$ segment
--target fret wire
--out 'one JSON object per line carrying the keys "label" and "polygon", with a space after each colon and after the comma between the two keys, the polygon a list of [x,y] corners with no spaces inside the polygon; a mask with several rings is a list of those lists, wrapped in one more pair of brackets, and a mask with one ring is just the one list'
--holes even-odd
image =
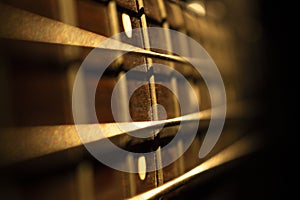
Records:
{"label": "fret wire", "polygon": [[166,0],[168,1],[176,4],[179,5],[182,9],[187,10],[188,10],[188,12],[196,16],[198,16],[202,17],[203,15],[200,14],[194,11],[195,10],[188,9],[188,3],[184,1],[180,0]]}
{"label": "fret wire", "polygon": [[95,191],[96,190],[94,182],[95,182],[95,177],[94,166],[91,162],[87,161],[82,161],[82,162],[78,164],[76,171],[76,176],[78,187],[78,194],[79,200],[96,200]]}
{"label": "fret wire", "polygon": [[[129,181],[129,184],[126,184],[127,187],[129,187],[129,194],[127,194],[127,191],[125,191],[125,195],[128,196],[132,196],[136,194],[137,189],[136,186],[137,188],[135,177],[133,173],[127,173]],[[134,158],[133,158],[132,154],[128,154],[128,155],[126,159],[126,163],[128,166],[129,170],[135,171],[134,170],[135,168],[134,163]]]}
{"label": "fret wire", "polygon": [[[130,120],[130,116],[128,116],[129,111],[127,110],[129,109],[127,104],[128,96],[128,92],[127,85],[128,87],[127,78],[122,78],[125,74],[124,70],[120,69],[123,71],[120,71],[118,75],[117,80],[119,80],[120,87],[118,91],[116,92],[120,95],[117,95],[121,98],[120,102],[119,100],[120,112],[118,112],[118,117],[121,121],[125,122],[129,122]],[[119,33],[120,31],[119,20],[118,15],[117,6],[116,2],[112,0],[108,4],[108,12],[111,23],[110,24],[111,31],[111,35],[115,35]],[[123,178],[130,184],[126,184],[123,191],[125,196],[132,196],[136,194],[136,184],[135,175],[132,173],[126,173]],[[135,168],[134,159],[130,153],[125,159],[126,165],[133,171]],[[112,67],[117,68],[123,66],[123,62],[124,58],[123,56],[117,58],[116,62],[116,66]],[[120,143],[126,143],[123,138],[119,138]],[[120,37],[116,39],[120,40]]]}
{"label": "fret wire", "polygon": [[[124,100],[116,102],[114,102],[119,104],[120,112],[118,112],[118,116],[121,121],[125,122],[129,122],[130,120],[130,116],[128,116],[129,110],[127,103],[128,97],[127,78],[121,78],[123,77],[125,73],[124,71],[120,71],[117,77],[117,80],[119,80],[120,87],[118,91],[117,92],[119,95]],[[120,31],[119,20],[118,15],[117,6],[116,2],[113,0],[107,4],[110,23],[111,35],[115,35],[119,33]],[[130,173],[126,173],[123,178],[128,181],[129,184],[126,184],[123,190],[125,196],[132,196],[136,194],[136,183],[134,174]],[[133,158],[130,153],[125,159],[126,164],[128,165],[129,169],[134,170],[135,166],[134,162],[134,158]],[[116,60],[114,68],[118,68],[122,66],[123,64],[123,56],[119,56]],[[121,143],[125,143],[124,138],[120,138]],[[120,37],[116,39],[120,40]]]}
{"label": "fret wire", "polygon": [[[94,200],[95,196],[94,189],[95,191],[94,182],[94,169],[92,164],[85,161],[81,161],[77,167],[77,179],[79,199],[82,200],[84,199],[89,200]],[[58,1],[59,10],[60,18],[63,23],[69,24],[76,27],[78,24],[77,14],[78,16],[75,0],[64,0],[62,1]],[[72,99],[69,97],[72,97],[73,85],[76,75],[83,80],[84,74],[78,71],[79,63],[73,63],[67,67],[67,72],[66,77],[68,85],[69,92],[68,99],[70,104],[68,105],[72,105]],[[72,48],[72,46],[63,46],[61,60],[67,59],[70,60],[75,60],[80,54],[81,49],[77,48]],[[80,105],[84,108],[81,110],[85,111],[84,115],[85,120],[88,120],[88,115],[86,107],[86,102],[85,87],[80,87],[82,88],[78,88],[81,94],[81,99],[84,99],[84,103]],[[65,106],[66,108],[69,106]],[[71,110],[68,111],[71,112]]]}
{"label": "fret wire", "polygon": [[[119,33],[120,32],[119,25],[118,17],[117,8],[116,2],[112,0],[112,1],[109,2],[107,6],[108,7],[108,11],[109,19],[111,19],[109,24],[110,28],[110,35],[115,35]],[[112,67],[117,68],[121,66],[123,61],[123,57],[117,57],[114,63],[115,66]],[[120,40],[120,38],[115,38],[118,40]]]}
{"label": "fret wire", "polygon": [[[155,85],[155,80],[154,73],[152,69],[152,62],[153,64],[152,58],[147,57],[146,59],[148,71],[152,71],[152,73],[149,78],[149,82],[150,96],[152,108],[151,110],[152,112],[152,120],[156,120],[155,121],[159,119],[158,117],[157,102],[156,90]],[[163,184],[163,171],[161,167],[160,167],[162,163],[161,158],[161,152],[159,147],[155,152],[156,152],[155,157],[155,159],[157,170],[155,171],[156,175],[156,184],[159,185]],[[143,30],[142,30],[145,48],[146,50],[150,50],[150,40],[148,32],[146,28],[148,27],[145,13],[142,13],[141,18],[141,23]],[[144,0],[138,0],[139,10],[144,7]],[[154,139],[154,141],[158,139],[159,139],[159,134],[155,134],[155,130],[153,131],[154,135],[153,141]]]}
{"label": "fret wire", "polygon": [[[76,10],[75,1],[73,0],[66,0],[62,1],[58,1],[58,3],[60,19],[63,23],[69,24],[73,26],[77,26],[77,22],[78,22],[76,14]],[[78,49],[73,48],[69,46],[65,46],[63,49],[63,56],[60,58],[63,59],[68,58],[68,60],[71,60],[75,58],[79,55],[79,53]]]}
{"label": "fret wire", "polygon": [[[175,116],[179,116],[180,114],[179,108],[178,104],[174,103],[177,101],[178,92],[177,81],[175,76],[173,75],[175,74],[171,74],[171,86],[173,89],[174,96],[173,94],[174,110]],[[168,55],[172,55],[172,47],[171,38],[170,34],[168,30],[164,31],[165,35],[164,36],[166,40],[166,46],[168,51],[167,53]],[[168,29],[169,29],[169,25],[167,21],[166,20],[163,24],[163,28]],[[174,64],[173,62],[169,62],[168,64],[173,70],[174,68]],[[157,0],[160,2],[163,0]],[[161,2],[159,5],[162,4]],[[162,8],[164,8],[163,6]]]}
{"label": "fret wire", "polygon": [[[199,109],[201,104],[199,94],[200,96],[199,89],[199,85],[194,84],[194,82],[189,83],[191,84],[192,88],[188,87],[188,85],[184,84],[183,87],[184,87],[183,91],[187,91],[187,97],[189,104],[190,105],[194,105],[195,101],[193,93],[194,94],[196,94],[196,99],[197,97],[198,101],[196,101],[198,105],[196,105]],[[179,40],[180,45],[180,49],[184,55],[186,55],[190,56],[190,48],[187,39],[185,38],[180,37]],[[187,33],[185,26],[183,13],[182,6],[179,6],[177,12],[177,18],[179,18],[183,23],[181,27],[179,27],[179,31],[184,34],[188,34]],[[197,153],[199,148],[201,147],[200,140],[196,137],[194,143],[190,148],[191,151]],[[188,66],[184,64],[183,63],[183,67],[187,67],[185,68],[188,69]],[[180,161],[183,162],[179,164],[182,164],[184,167],[184,161]],[[180,173],[182,174],[182,170]],[[183,156],[182,159],[184,159]]]}
{"label": "fret wire", "polygon": [[[77,26],[78,22],[77,13],[77,8],[74,0],[65,0],[63,1],[58,1],[59,15],[61,22],[72,25],[73,26]],[[64,98],[66,98],[65,102],[69,102],[64,106],[65,110],[66,116],[71,112],[71,109],[69,105],[72,105],[72,101],[71,96],[72,98],[73,85],[77,71],[79,67],[79,63],[71,63],[67,68],[66,76],[66,80],[67,88],[68,93],[64,95]],[[73,60],[77,58],[75,57],[78,57],[80,53],[80,49],[74,48],[70,46],[65,46],[61,49],[58,49],[59,55],[59,60],[62,62],[67,59],[68,60]],[[84,89],[82,86],[80,93],[81,91],[81,98],[84,99],[85,95]],[[87,119],[87,113],[84,113],[83,118]],[[68,120],[68,121],[72,122],[73,120],[71,116]],[[83,103],[81,106],[86,107],[86,104]],[[78,76],[82,78],[82,74]],[[86,108],[85,108],[82,110],[86,110]]]}
{"label": "fret wire", "polygon": [[[141,20],[141,25],[143,29],[142,31],[144,46],[145,49],[150,51],[150,43],[148,31],[145,29],[148,27],[145,13],[143,13],[140,18]],[[152,105],[156,105],[157,103],[156,93],[155,88],[155,82],[153,74],[151,74],[149,79],[149,83],[151,99]],[[158,120],[158,114],[157,107],[154,106],[152,110],[152,120]],[[152,67],[152,58],[147,57],[146,60],[147,66],[147,70],[150,71]],[[138,0],[139,11],[140,10],[144,7],[144,5],[143,0]]]}
{"label": "fret wire", "polygon": [[[124,75],[124,71],[121,71],[118,75],[117,80],[121,80],[120,85],[121,86],[120,90],[118,90],[119,95],[125,100],[123,101],[117,101],[121,103],[120,104],[121,111],[117,113],[121,115],[119,116],[122,121],[127,122],[129,121],[129,116],[127,116],[127,113],[129,113],[128,109],[128,105],[126,104],[128,97],[127,83],[127,79],[125,78],[120,78]],[[110,26],[111,32],[110,34],[113,35],[117,34],[120,32],[119,25],[117,10],[116,2],[114,1],[110,1],[107,6],[108,6],[108,11],[109,17],[111,20]],[[123,57],[118,57],[117,60],[117,66],[115,66],[116,68],[121,66],[123,62]]]}
{"label": "fret wire", "polygon": [[[191,54],[190,48],[188,42],[185,38],[180,38],[179,42],[180,44],[180,46],[184,52],[184,55],[188,55],[190,58]],[[200,88],[199,83],[198,85],[194,84],[192,84],[192,88],[195,92],[196,95],[198,99],[198,103],[201,107],[202,104],[201,99],[202,94],[200,93],[202,92]],[[183,21],[185,21],[184,25],[188,23],[185,18],[182,10],[180,7],[181,11],[181,17]],[[180,32],[187,34],[186,26],[184,26],[180,28]],[[191,105],[193,101],[192,95],[193,96],[190,90],[189,91],[189,98]]]}
{"label": "fret wire", "polygon": [[[157,0],[158,6],[162,19],[162,20],[166,20],[167,14],[166,11],[165,6],[163,0]],[[166,21],[164,22],[168,23]]]}
{"label": "fret wire", "polygon": [[[172,45],[170,33],[168,30],[169,28],[169,24],[167,20],[167,15],[165,6],[163,0],[158,0],[158,4],[161,15],[164,21],[162,25],[162,27],[166,29],[164,32],[164,36],[166,40],[166,46],[168,51],[167,53],[168,55],[172,55],[173,50],[171,49],[173,48]],[[171,80],[170,81],[172,89],[174,94],[172,94],[174,113],[176,117],[179,116],[180,116],[180,110],[179,106],[177,102],[177,97],[179,96],[178,91],[178,87],[176,78],[174,74],[172,72],[171,76]],[[179,174],[182,174],[184,171],[184,157],[182,156],[180,156],[177,163],[178,163],[178,167],[177,170]],[[179,142],[178,140],[176,151],[178,155],[182,155],[182,140],[180,140]],[[168,64],[173,70],[175,67],[173,62],[169,62]]]}
{"label": "fret wire", "polygon": [[[150,45],[148,31],[146,30],[147,26],[146,16],[143,12],[140,17],[140,25],[142,29],[141,31],[143,44],[144,49],[150,51]],[[154,78],[152,73],[151,76],[149,78],[150,104],[150,106],[153,105],[157,104],[156,97],[155,87],[154,82]],[[150,58],[146,55],[145,62],[147,67],[146,68],[146,69],[148,73],[152,66],[152,59]],[[151,112],[151,120],[157,120],[158,118],[157,112],[157,108],[152,106]],[[137,0],[136,3],[137,3],[138,11],[141,12],[141,10],[144,6],[143,4],[143,0]],[[154,183],[156,186],[157,182],[157,174],[156,176],[157,171],[155,171],[154,174]],[[157,160],[156,156],[153,156],[154,164],[156,164],[156,160]],[[148,130],[151,131],[155,136],[155,131],[153,130]],[[141,180],[144,181],[146,180]]]}
{"label": "fret wire", "polygon": [[168,13],[167,18],[169,25],[174,29],[180,30],[178,31],[181,32],[180,29],[184,25],[183,18],[181,11],[181,7],[177,4],[174,3],[167,0],[165,0],[165,6]]}

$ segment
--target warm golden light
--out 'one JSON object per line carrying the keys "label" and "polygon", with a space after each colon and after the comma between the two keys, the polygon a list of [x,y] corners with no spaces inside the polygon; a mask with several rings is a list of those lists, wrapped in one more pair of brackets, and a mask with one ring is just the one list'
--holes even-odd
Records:
{"label": "warm golden light", "polygon": [[198,2],[193,2],[189,4],[188,4],[187,8],[192,11],[201,16],[205,16],[206,12],[205,8],[203,4],[204,3]]}
{"label": "warm golden light", "polygon": [[138,158],[138,167],[139,177],[141,180],[145,180],[146,176],[146,166],[147,166],[145,157],[143,156],[142,156]]}
{"label": "warm golden light", "polygon": [[248,138],[246,137],[228,147],[222,151],[206,161],[184,174],[158,187],[128,199],[134,200],[147,199],[151,199],[156,198],[174,189],[185,183],[190,179],[204,172],[221,165],[241,157],[246,155],[252,152],[257,148],[256,141],[252,138]]}
{"label": "warm golden light", "polygon": [[[114,39],[110,39],[110,42],[102,43],[108,39],[107,37],[66,24],[41,16],[3,4],[0,4],[0,22],[1,26],[0,33],[0,38],[9,39],[37,42],[66,45],[86,47],[98,48],[101,43],[101,48],[109,50],[114,50],[132,52],[151,55],[178,61],[183,63],[187,61],[179,56],[163,54],[147,50],[124,43]],[[128,31],[127,36],[131,36],[127,27]],[[128,19],[126,19],[126,23],[128,23]]]}
{"label": "warm golden light", "polygon": [[123,13],[122,16],[122,21],[124,30],[127,37],[130,38],[132,37],[132,26],[130,18],[130,16],[125,13]]}

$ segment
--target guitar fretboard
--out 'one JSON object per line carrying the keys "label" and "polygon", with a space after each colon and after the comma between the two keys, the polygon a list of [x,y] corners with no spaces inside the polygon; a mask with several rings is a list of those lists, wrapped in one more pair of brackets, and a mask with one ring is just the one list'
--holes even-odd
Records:
{"label": "guitar fretboard", "polygon": [[[3,54],[8,70],[6,77],[12,82],[8,97],[10,106],[6,107],[8,115],[0,122],[4,124],[2,152],[12,152],[11,155],[3,155],[2,167],[9,168],[14,172],[22,174],[25,178],[15,178],[18,186],[23,190],[26,198],[36,197],[40,199],[50,194],[67,199],[115,199],[130,198],[163,186],[170,181],[182,176],[190,170],[202,164],[236,141],[245,134],[245,123],[251,112],[242,112],[240,108],[251,107],[245,100],[247,83],[241,82],[241,76],[245,70],[241,67],[238,55],[243,55],[248,52],[239,52],[232,20],[235,16],[227,10],[235,2],[211,1],[199,1],[195,10],[190,2],[175,0],[50,0],[39,1],[25,0],[21,1],[12,0],[4,2],[22,14],[28,23],[22,30],[41,27],[44,31],[46,18],[50,19],[47,27],[53,27],[57,33],[65,32],[66,41],[70,32],[78,31],[78,35],[67,43],[58,35],[46,35],[46,31],[37,34],[41,40],[18,38],[18,33],[10,34],[11,38],[0,40],[6,50]],[[208,88],[202,76],[190,63],[183,60],[173,52],[177,49],[189,58],[197,58],[199,52],[193,51],[191,42],[179,36],[175,43],[169,31],[154,35],[146,30],[150,27],[158,27],[175,30],[190,37],[204,47],[216,64],[222,76],[225,85],[228,105],[231,104],[220,141],[206,158],[199,160],[198,153],[208,128],[211,104]],[[141,157],[135,158],[129,156],[124,159],[124,164],[133,169],[138,169],[139,173],[128,173],[115,170],[101,164],[93,158],[82,145],[76,133],[72,112],[72,94],[76,75],[84,83],[78,90],[81,97],[81,102],[85,102],[91,87],[97,86],[95,97],[95,107],[91,108],[87,105],[81,103],[82,117],[88,129],[98,123],[107,128],[110,140],[116,145],[133,152],[157,152],[150,158]],[[105,71],[100,81],[93,71],[78,72],[82,63],[93,50],[90,40],[83,39],[78,43],[80,37],[93,33],[95,37],[111,37],[124,31],[126,37],[118,38],[122,43],[137,46],[146,52],[127,53],[114,60]],[[135,138],[124,133],[110,133],[116,120],[112,108],[112,92],[118,97],[113,103],[116,108],[118,121],[126,123],[143,122],[178,119],[175,123],[169,123],[157,133],[157,129],[146,127],[153,136],[146,138]],[[179,140],[176,145],[168,154],[161,154],[161,149],[174,139],[179,128],[179,117],[197,113],[198,109],[206,118],[198,125],[194,125],[191,119],[190,128],[198,127],[197,135],[187,151],[183,153],[184,140]],[[183,81],[178,74],[165,70],[156,70],[155,64],[165,65],[184,76],[187,82]],[[163,157],[174,158],[181,156],[168,166],[161,168]],[[141,66],[133,77],[121,78],[136,66]],[[108,49],[98,49],[103,57],[109,57],[114,50]],[[152,48],[156,41],[165,43],[166,50]],[[97,67],[104,68],[106,63],[97,58]],[[224,163],[241,155],[232,153],[233,157],[225,157]],[[17,28],[18,19],[11,17],[13,24]],[[92,111],[96,112],[97,120],[89,116]],[[154,168],[154,171],[146,172],[146,168]],[[11,148],[11,142],[19,148]],[[80,45],[89,40],[89,45]],[[26,138],[23,142],[17,135]],[[157,197],[167,192],[158,192]],[[28,183],[33,187],[22,187]],[[25,165],[24,170],[19,169],[21,165]],[[131,89],[138,88],[131,94]],[[34,23],[34,19],[42,23]],[[114,90],[118,82],[118,90]],[[181,107],[187,108],[182,112]],[[138,87],[140,83],[147,83]]]}

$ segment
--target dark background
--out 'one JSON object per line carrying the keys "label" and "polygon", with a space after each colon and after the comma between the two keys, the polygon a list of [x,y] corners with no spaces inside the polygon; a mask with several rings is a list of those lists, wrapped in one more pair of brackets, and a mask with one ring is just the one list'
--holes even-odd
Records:
{"label": "dark background", "polygon": [[296,144],[298,143],[295,137],[296,132],[291,130],[294,123],[294,115],[290,114],[295,112],[295,108],[291,108],[294,104],[292,94],[297,92],[295,86],[292,82],[294,64],[292,64],[291,52],[292,37],[290,34],[290,28],[292,17],[289,17],[291,12],[289,3],[267,0],[258,2],[261,9],[261,14],[260,18],[263,29],[263,36],[260,41],[264,47],[263,55],[260,56],[260,61],[264,69],[264,81],[261,87],[261,94],[260,99],[264,109],[262,124],[258,118],[257,123],[260,124],[261,130],[260,134],[264,136],[264,148],[259,152],[251,156],[242,164],[232,170],[223,177],[221,176],[211,183],[204,192],[208,197],[208,199],[290,199],[296,191],[291,179],[296,179],[296,170],[295,163],[297,159],[296,152]]}
{"label": "dark background", "polygon": [[184,190],[178,198],[190,198],[194,195],[203,199],[293,199],[296,192],[297,181],[296,174],[297,174],[296,161],[298,157],[296,147],[298,142],[296,138],[297,131],[292,130],[295,124],[296,109],[297,105],[293,96],[297,93],[296,85],[294,82],[296,73],[292,70],[296,68],[296,64],[292,63],[293,57],[291,48],[295,42],[292,37],[291,32],[291,27],[293,26],[291,14],[291,5],[286,2],[282,2],[267,0],[263,1],[257,1],[260,12],[258,19],[263,29],[263,34],[258,43],[262,44],[262,48],[257,63],[263,70],[263,81],[259,87],[258,98],[262,104],[261,117],[254,120],[260,130],[257,134],[263,137],[263,148],[256,153],[246,158],[240,163],[227,166],[230,170],[226,173],[218,174],[217,171],[213,172],[207,173],[207,177],[214,177],[204,184],[195,181],[195,185],[193,190]]}

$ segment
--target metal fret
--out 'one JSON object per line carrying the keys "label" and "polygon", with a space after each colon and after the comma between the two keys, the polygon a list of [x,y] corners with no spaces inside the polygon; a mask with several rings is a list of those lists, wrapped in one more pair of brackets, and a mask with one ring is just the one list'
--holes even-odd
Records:
{"label": "metal fret", "polygon": [[[66,0],[62,1],[58,1],[59,7],[59,13],[61,21],[65,23],[73,26],[77,26],[77,17],[75,0]],[[70,60],[76,58],[78,55],[78,49],[71,48],[67,46],[63,48],[63,58],[66,59],[66,58]]]}
{"label": "metal fret", "polygon": [[[148,27],[146,17],[147,16],[143,13],[140,18],[141,20],[141,25],[143,29],[142,34],[143,32],[143,37],[144,47],[146,50],[150,50],[150,43],[148,31],[144,28],[146,28]],[[157,105],[157,100],[155,88],[155,84],[154,75],[152,74],[149,79],[149,86],[150,88],[152,105]],[[158,114],[157,107],[154,106],[152,110],[152,119],[154,120],[158,120]],[[151,58],[147,57],[147,65],[148,69],[146,70],[150,71],[152,66],[153,61],[152,60]],[[142,0],[138,0],[139,11],[140,10],[143,8],[144,8],[144,1]]]}
{"label": "metal fret", "polygon": [[[128,97],[127,82],[126,78],[122,79],[120,79],[124,74],[124,72],[122,70],[118,75],[117,80],[122,80],[120,89],[118,92],[120,96],[125,100],[123,101],[118,101],[118,102],[120,105],[120,112],[118,112],[120,118],[118,118],[124,122],[129,122],[130,116],[127,115],[127,113],[129,113],[128,105],[126,104]],[[108,4],[108,11],[109,17],[111,21],[110,26],[111,31],[111,35],[114,35],[119,33],[120,31],[119,26],[119,21],[117,11],[116,1],[110,1]],[[123,57],[118,57],[114,63],[114,68],[120,68],[123,62]]]}
{"label": "metal fret", "polygon": [[[167,12],[164,1],[162,0],[158,0],[158,6],[163,20],[162,27],[165,28],[164,35],[167,49],[165,50],[168,50],[167,54],[172,55],[172,43],[170,33],[168,29],[170,28],[169,23],[167,19]],[[174,115],[177,117],[181,115],[179,105],[177,102],[177,97],[179,96],[178,89],[177,80],[175,74],[172,73],[170,78],[170,84],[174,94],[172,95],[173,99],[173,105]],[[184,171],[184,157],[180,156],[178,160],[178,161],[173,164],[175,169],[176,169],[175,174],[179,175],[183,173]],[[183,143],[180,139],[178,142],[176,151],[178,155],[182,155],[183,151]],[[174,62],[168,62],[168,66],[174,69],[175,69],[175,67]]]}
{"label": "metal fret", "polygon": [[178,30],[182,33],[181,28],[184,27],[184,22],[182,14],[181,6],[168,0],[165,0],[165,6],[167,11],[167,15],[166,17],[169,24],[172,29]]}
{"label": "metal fret", "polygon": [[[77,26],[78,24],[77,12],[77,8],[75,0],[66,0],[64,1],[58,1],[59,13],[59,17],[61,22],[74,26]],[[70,113],[72,108],[68,105],[72,105],[71,98],[73,89],[73,85],[77,71],[79,67],[79,63],[75,62],[70,62],[72,63],[68,66],[66,76],[68,88],[68,92],[69,93],[65,94],[66,103],[67,101],[68,103],[65,107],[66,113]],[[59,54],[60,52],[59,58],[61,62],[72,61],[78,58],[80,54],[80,49],[65,45],[62,49],[59,49]],[[82,95],[80,96],[85,99],[85,95],[83,87],[81,90]],[[74,120],[71,118],[66,120],[69,122],[70,123]],[[87,105],[83,104],[82,106],[83,108]],[[83,118],[87,119],[87,115]],[[82,78],[83,78],[82,75],[78,75]],[[67,114],[65,115],[68,116]]]}
{"label": "metal fret", "polygon": [[[152,109],[151,108],[152,114],[152,120],[159,120],[159,117],[157,107],[157,100],[155,82],[155,78],[152,70],[152,73],[149,78],[149,82],[150,94]],[[163,171],[161,167],[162,163],[161,159],[161,155],[160,148],[158,148],[157,150],[156,148],[155,160],[157,168],[156,175],[156,184],[160,186],[163,182]],[[148,27],[145,13],[142,13],[141,17],[141,23],[143,30],[143,34],[144,46],[146,50],[150,50],[150,40],[148,32],[146,28]],[[153,61],[151,58],[147,57],[147,63],[148,71],[151,71]],[[144,6],[144,0],[138,0],[139,10],[140,10],[145,7]],[[156,135],[154,131],[154,135],[155,135],[153,139],[155,140],[159,138],[159,134]]]}
{"label": "metal fret", "polygon": [[76,172],[76,176],[78,184],[78,192],[79,200],[94,200],[96,199],[95,194],[95,189],[96,189],[94,184],[95,180],[94,168],[93,164],[88,161],[82,161],[77,167]]}
{"label": "metal fret", "polygon": [[[128,98],[128,91],[127,89],[128,85],[126,77],[122,78],[125,73],[125,72],[121,70],[118,75],[117,80],[120,80],[120,88],[117,92],[119,96],[124,100],[116,102],[115,103],[114,101],[115,105],[119,104],[120,112],[118,112],[118,119],[124,122],[129,122],[130,120],[130,116],[128,116],[129,110],[129,108],[126,102],[127,102]],[[108,4],[108,14],[110,19],[110,23],[111,35],[115,35],[119,33],[120,31],[120,24],[118,16],[117,5],[115,1],[110,1]],[[125,197],[126,196],[132,196],[136,194],[136,182],[134,178],[134,174],[130,173],[123,174],[123,176],[124,182],[128,182],[123,189]],[[134,160],[131,155],[127,155],[129,156],[125,158],[125,161],[129,168],[133,170],[135,167]],[[124,58],[123,60],[123,56],[117,58],[114,64],[113,68],[121,68],[123,64]],[[121,143],[125,143],[124,138],[120,138]],[[116,39],[120,40],[120,37]],[[120,23],[124,23],[123,21]]]}

